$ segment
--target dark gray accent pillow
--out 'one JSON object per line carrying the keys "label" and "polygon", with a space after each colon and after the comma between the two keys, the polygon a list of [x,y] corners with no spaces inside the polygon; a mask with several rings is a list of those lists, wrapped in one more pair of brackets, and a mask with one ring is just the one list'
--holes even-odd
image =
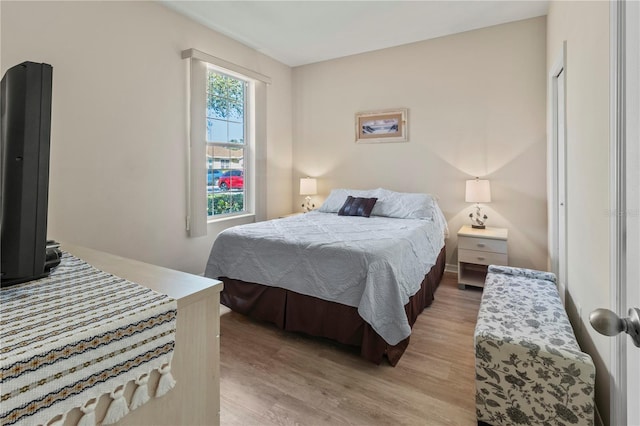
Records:
{"label": "dark gray accent pillow", "polygon": [[338,215],[345,216],[355,216],[370,217],[372,211],[377,200],[377,198],[370,198],[356,197],[348,196],[346,201],[338,212]]}

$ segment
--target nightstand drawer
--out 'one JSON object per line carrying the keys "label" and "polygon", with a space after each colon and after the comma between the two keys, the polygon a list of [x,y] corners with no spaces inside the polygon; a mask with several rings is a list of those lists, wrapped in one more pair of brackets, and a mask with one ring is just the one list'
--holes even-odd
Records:
{"label": "nightstand drawer", "polygon": [[507,241],[505,240],[459,236],[458,243],[459,249],[479,251],[488,252],[500,253],[507,254]]}
{"label": "nightstand drawer", "polygon": [[459,249],[458,252],[458,261],[461,262],[485,265],[489,265],[493,264],[500,265],[507,265],[508,259],[507,255],[505,254],[475,250]]}

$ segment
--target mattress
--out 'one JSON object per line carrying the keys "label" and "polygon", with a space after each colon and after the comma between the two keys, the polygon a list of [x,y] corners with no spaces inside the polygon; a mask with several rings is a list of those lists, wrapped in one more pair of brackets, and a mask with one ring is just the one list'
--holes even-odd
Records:
{"label": "mattress", "polygon": [[214,278],[224,277],[247,282],[264,284],[356,308],[359,315],[390,345],[395,345],[408,337],[412,329],[404,309],[411,296],[418,292],[424,278],[434,265],[444,245],[444,230],[441,221],[426,219],[404,219],[384,217],[351,217],[339,216],[334,213],[312,212],[302,215],[230,228],[220,234],[213,245],[204,275]]}

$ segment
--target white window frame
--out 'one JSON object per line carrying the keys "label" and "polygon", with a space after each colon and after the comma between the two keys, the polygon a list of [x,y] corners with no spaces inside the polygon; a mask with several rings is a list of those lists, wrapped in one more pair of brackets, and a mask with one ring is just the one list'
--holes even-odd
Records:
{"label": "white window frame", "polygon": [[[207,222],[213,222],[236,216],[241,216],[249,214],[254,214],[254,195],[252,181],[253,171],[255,167],[254,157],[251,153],[255,152],[254,136],[251,129],[253,128],[251,121],[255,115],[255,108],[253,104],[254,97],[254,85],[252,80],[246,77],[233,72],[211,64],[207,64],[206,72],[212,71],[238,80],[245,83],[244,104],[244,116],[243,120],[244,128],[244,140],[242,145],[236,143],[208,142],[205,132],[205,146],[216,146],[230,148],[242,146],[243,150],[243,173],[244,177],[243,194],[243,211],[216,215],[207,216]],[[204,121],[206,127],[206,110]]]}
{"label": "white window frame", "polygon": [[[188,113],[189,153],[188,157],[187,206],[186,229],[191,237],[207,236],[208,224],[237,218],[254,217],[255,221],[266,220],[266,110],[267,104],[266,99],[267,85],[271,84],[271,78],[254,71],[194,49],[189,49],[182,52],[182,59],[189,59],[187,66],[188,84]],[[245,170],[245,198],[246,208],[244,213],[228,214],[209,217],[207,213],[206,138],[206,70],[208,66],[219,69],[225,74],[251,82],[249,117],[245,117],[245,122],[249,124],[245,134],[251,143],[245,145],[245,153],[251,162],[250,175]]]}

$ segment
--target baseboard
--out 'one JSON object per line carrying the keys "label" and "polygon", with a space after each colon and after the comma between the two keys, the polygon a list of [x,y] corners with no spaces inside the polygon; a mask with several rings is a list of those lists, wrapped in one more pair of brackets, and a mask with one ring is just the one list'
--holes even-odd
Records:
{"label": "baseboard", "polygon": [[445,267],[445,272],[456,273],[457,275],[458,271],[458,267],[457,264],[446,264]]}
{"label": "baseboard", "polygon": [[567,296],[566,289],[566,283],[564,283],[558,282],[558,292],[562,302],[563,305],[566,309],[566,300]]}
{"label": "baseboard", "polygon": [[604,423],[600,414],[597,405],[596,407],[594,403],[595,412],[595,416],[594,423],[595,421],[595,426],[604,426]]}

